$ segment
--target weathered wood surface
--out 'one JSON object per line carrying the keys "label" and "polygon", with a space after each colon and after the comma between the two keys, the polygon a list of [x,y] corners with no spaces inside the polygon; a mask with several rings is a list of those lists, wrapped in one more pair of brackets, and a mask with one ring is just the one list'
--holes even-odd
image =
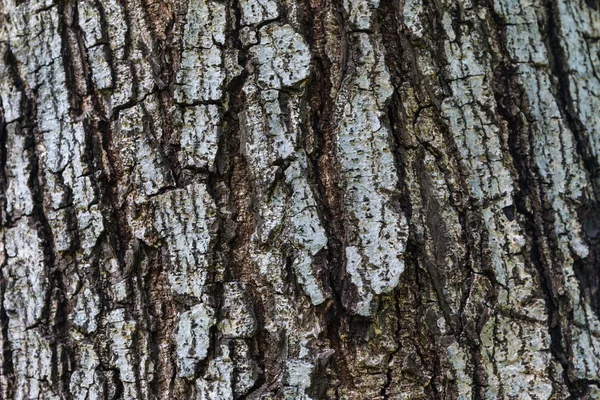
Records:
{"label": "weathered wood surface", "polygon": [[0,399],[600,399],[600,4],[595,0],[79,0],[0,0],[0,269]]}

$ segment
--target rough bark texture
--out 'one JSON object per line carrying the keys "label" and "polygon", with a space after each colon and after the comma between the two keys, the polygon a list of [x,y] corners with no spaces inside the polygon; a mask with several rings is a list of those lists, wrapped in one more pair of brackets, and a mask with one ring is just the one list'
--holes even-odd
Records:
{"label": "rough bark texture", "polygon": [[591,0],[0,0],[0,296],[0,399],[600,399],[600,4]]}

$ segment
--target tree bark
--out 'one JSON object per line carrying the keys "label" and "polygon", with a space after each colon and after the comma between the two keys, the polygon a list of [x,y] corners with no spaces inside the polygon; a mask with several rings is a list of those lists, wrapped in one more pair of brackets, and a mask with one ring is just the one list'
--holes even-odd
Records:
{"label": "tree bark", "polygon": [[0,399],[600,399],[600,5],[593,0],[0,0],[0,344]]}

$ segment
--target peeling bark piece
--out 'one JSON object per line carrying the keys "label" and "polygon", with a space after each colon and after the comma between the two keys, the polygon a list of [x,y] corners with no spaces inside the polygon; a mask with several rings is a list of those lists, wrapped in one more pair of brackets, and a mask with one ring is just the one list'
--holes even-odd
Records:
{"label": "peeling bark piece", "polygon": [[49,341],[43,336],[38,327],[45,311],[49,285],[47,268],[44,261],[43,244],[30,217],[21,217],[14,226],[4,232],[4,243],[7,259],[2,268],[2,277],[6,284],[2,301],[3,308],[9,317],[7,329],[8,337],[3,339],[9,342],[12,358],[9,362],[14,366],[15,399],[38,398],[45,392],[50,397],[56,392],[50,389],[52,382],[52,372],[55,367],[52,361],[52,352]]}
{"label": "peeling bark piece", "polygon": [[289,360],[286,364],[284,379],[285,386],[284,389],[284,399],[291,399],[306,400],[310,399],[306,391],[311,385],[311,375],[313,371],[313,365],[305,361],[299,360]]}
{"label": "peeling bark piece", "polygon": [[[293,96],[283,105],[280,90],[289,87],[301,88],[304,80],[309,77],[310,54],[303,38],[289,25],[270,24],[260,29],[260,44],[252,47],[250,52],[259,69],[256,79],[247,81],[243,88],[247,99],[247,110],[240,115],[242,126],[242,150],[248,159],[261,198],[270,198],[267,205],[260,210],[261,222],[253,237],[260,243],[267,243],[272,240],[290,248],[283,252],[270,252],[266,254],[259,250],[254,252],[253,257],[267,278],[278,288],[282,286],[281,276],[286,261],[283,253],[287,253],[300,284],[314,306],[323,303],[327,296],[318,279],[314,266],[314,257],[327,246],[327,238],[316,211],[316,201],[306,179],[307,169],[305,152],[297,148],[297,139],[301,134],[302,119],[299,113],[298,97]],[[271,189],[278,168],[276,164],[282,160],[287,164],[284,170],[285,180]],[[290,111],[286,121],[284,106]],[[266,127],[262,121],[267,121]]]}
{"label": "peeling bark piece", "polygon": [[234,352],[233,356],[234,368],[234,394],[236,397],[246,395],[254,385],[259,377],[260,372],[258,366],[251,356],[250,348],[245,340],[234,340]]}
{"label": "peeling bark piece", "polygon": [[[491,318],[481,332],[481,339],[484,343],[482,368],[490,385],[485,396],[517,396],[523,393],[528,393],[545,399],[550,398],[554,390],[548,366],[550,362],[550,335],[545,329],[548,316],[539,294],[535,288],[540,284],[538,274],[520,255],[526,247],[526,238],[517,221],[508,219],[504,211],[513,207],[516,184],[509,168],[505,153],[501,150],[503,145],[502,128],[490,114],[481,111],[487,107],[498,108],[489,81],[491,73],[489,56],[477,50],[478,34],[462,31],[462,42],[446,42],[446,53],[451,62],[449,69],[452,90],[458,96],[447,99],[442,106],[454,134],[456,143],[466,170],[471,171],[468,181],[471,196],[480,205],[490,256],[491,267],[500,286],[497,301],[498,306],[510,315],[529,318],[528,322],[519,321],[519,335],[514,332],[517,322],[500,315]],[[535,357],[525,360],[515,355],[524,348],[535,348]],[[461,386],[472,385],[470,378],[466,377],[461,360],[456,374],[463,379]],[[449,355],[455,364],[463,352],[454,348]],[[467,17],[475,22],[480,18],[473,13]],[[450,31],[448,36],[455,37],[457,32]]]}
{"label": "peeling bark piece", "polygon": [[28,330],[16,329],[13,328],[10,339],[12,345],[13,359],[12,361],[15,373],[15,389],[14,398],[19,400],[23,399],[58,399],[56,391],[52,389],[53,380],[52,377],[52,372],[55,367],[52,358],[52,351],[50,343],[37,328]]}
{"label": "peeling bark piece", "polygon": [[70,316],[70,319],[75,326],[86,333],[91,333],[96,331],[98,327],[96,319],[100,312],[99,305],[100,307],[100,300],[98,296],[89,289],[89,282],[87,287],[85,287],[76,297],[75,306]]}
{"label": "peeling bark piece", "polygon": [[107,44],[108,38],[108,33],[103,30],[102,23],[102,17],[99,9],[94,6],[93,2],[84,0],[77,3],[78,17],[78,24],[84,32],[84,44],[88,51],[88,58],[92,71],[92,76],[98,90],[109,89],[113,87],[112,74],[112,70],[109,61],[110,50]]}
{"label": "peeling bark piece", "polygon": [[298,252],[292,264],[302,288],[309,297],[313,305],[319,305],[325,301],[327,294],[318,278],[314,263],[314,257],[321,251],[326,249],[328,241],[317,212],[316,203],[313,193],[307,185],[306,179],[303,175],[306,167],[300,161],[291,163],[286,172],[286,180],[291,185],[293,202],[291,206],[289,218],[292,226],[291,243]]}
{"label": "peeling bark piece", "polygon": [[[578,379],[596,379],[600,374],[600,338],[579,326],[600,326],[599,316],[591,310],[582,297],[573,268],[576,258],[589,263],[590,249],[584,238],[584,227],[577,221],[577,210],[572,205],[581,202],[585,197],[586,173],[596,174],[594,169],[586,171],[591,162],[587,157],[599,158],[597,148],[599,121],[597,115],[592,116],[590,110],[599,103],[597,94],[589,96],[600,88],[598,78],[592,78],[591,53],[584,37],[600,33],[597,27],[598,17],[560,1],[555,3],[547,10],[550,29],[561,29],[554,43],[545,48],[532,45],[537,41],[544,41],[541,29],[523,29],[518,26],[511,27],[508,48],[512,56],[519,60],[519,75],[531,104],[531,112],[535,117],[534,125],[537,133],[534,144],[535,160],[543,180],[546,194],[556,216],[553,223],[562,260],[559,266],[561,279],[551,278],[551,285],[563,286],[571,304],[575,327],[568,328],[562,323],[561,331],[570,338],[565,342],[573,354],[573,375]],[[495,5],[507,20],[527,24],[537,21],[531,10],[518,10],[511,1],[502,1]],[[559,90],[564,93],[557,93],[553,79],[558,79]],[[549,60],[555,65],[551,71]],[[597,184],[592,182],[592,192]],[[552,73],[562,74],[553,78]],[[579,153],[572,150],[579,147]],[[569,104],[569,98],[573,100],[573,104]]]}
{"label": "peeling bark piece", "polygon": [[108,313],[106,320],[108,326],[110,358],[111,365],[118,371],[118,378],[123,388],[123,396],[130,399],[147,398],[148,394],[148,386],[147,377],[151,372],[148,367],[148,360],[146,336],[145,332],[140,332],[138,323],[127,316],[125,308],[118,308]]}
{"label": "peeling bark piece", "polygon": [[[483,368],[497,368],[496,371],[487,371],[492,378],[487,382],[490,386],[486,391],[488,398],[501,396],[497,388],[503,387],[505,397],[517,397],[524,393],[531,393],[542,399],[550,399],[553,392],[552,382],[543,378],[543,372],[548,366],[551,358],[550,351],[550,336],[536,323],[530,323],[501,317],[496,320],[490,319],[487,325],[483,328],[482,337],[483,352],[490,360],[494,360],[497,367],[494,367],[492,363],[488,364]],[[527,354],[524,358],[523,354]]]}

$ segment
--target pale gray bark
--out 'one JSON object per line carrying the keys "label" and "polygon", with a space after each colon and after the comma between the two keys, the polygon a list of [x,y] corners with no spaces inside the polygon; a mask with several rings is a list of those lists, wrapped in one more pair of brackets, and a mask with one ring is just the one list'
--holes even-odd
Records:
{"label": "pale gray bark", "polygon": [[0,0],[0,245],[0,399],[600,399],[600,5],[594,0],[336,0]]}

